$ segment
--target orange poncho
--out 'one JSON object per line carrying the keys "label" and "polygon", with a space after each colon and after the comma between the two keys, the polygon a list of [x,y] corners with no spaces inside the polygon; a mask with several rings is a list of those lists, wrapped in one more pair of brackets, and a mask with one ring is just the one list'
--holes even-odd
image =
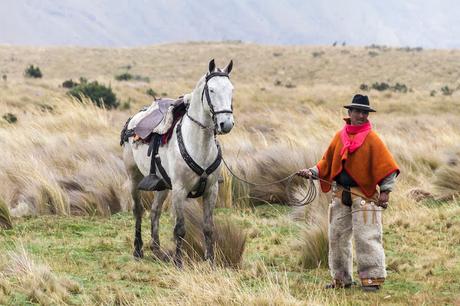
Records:
{"label": "orange poncho", "polygon": [[[330,182],[341,172],[343,167],[348,174],[352,177],[366,197],[371,197],[376,191],[376,185],[389,175],[396,171],[400,172],[396,163],[388,149],[375,132],[370,131],[363,143],[357,150],[350,154],[346,149],[342,157],[340,153],[343,146],[339,131],[334,137],[323,157],[317,164],[319,177]],[[328,184],[321,181],[321,188],[323,192],[328,192],[332,187]]]}

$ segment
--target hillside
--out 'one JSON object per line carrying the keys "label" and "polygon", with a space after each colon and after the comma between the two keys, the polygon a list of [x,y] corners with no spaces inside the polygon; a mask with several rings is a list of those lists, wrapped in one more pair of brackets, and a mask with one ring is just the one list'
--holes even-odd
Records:
{"label": "hillside", "polygon": [[215,41],[238,40],[256,43],[282,45],[330,45],[334,42],[356,45],[384,44],[394,46],[421,46],[427,48],[460,48],[458,37],[460,32],[459,15],[459,4],[453,0],[431,1],[427,0],[385,1],[386,2],[354,0],[344,2],[335,0],[319,1],[286,0],[281,2],[276,0],[248,1],[223,0],[218,2],[205,0],[199,2],[190,0],[169,1],[159,0],[154,1],[90,0],[69,0],[56,2],[52,0],[33,1],[21,0],[5,0],[0,2],[0,44],[27,45],[54,45],[127,47],[184,41]]}
{"label": "hillside", "polygon": [[[0,226],[11,215],[13,229],[0,229],[0,304],[61,304],[94,305],[201,304],[296,305],[459,304],[460,247],[458,187],[460,183],[460,123],[458,119],[460,112],[460,50],[429,50],[374,47],[278,47],[239,43],[183,43],[134,48],[0,47],[0,143],[3,153],[0,162]],[[377,111],[369,119],[396,158],[401,170],[389,207],[384,213],[384,238],[389,276],[384,289],[375,294],[364,293],[357,287],[351,290],[327,291],[322,289],[329,277],[322,245],[326,238],[328,198],[322,195],[304,209],[288,207],[284,184],[251,188],[234,179],[224,170],[216,214],[220,232],[231,247],[247,239],[237,268],[212,267],[196,259],[199,249],[192,241],[201,237],[193,220],[188,224],[191,249],[185,269],[179,272],[172,264],[155,261],[148,247],[150,219],[146,212],[143,224],[145,259],[139,262],[132,260],[134,222],[130,212],[132,205],[127,174],[122,163],[119,133],[127,118],[153,99],[146,93],[150,88],[159,96],[175,97],[190,92],[213,57],[221,68],[232,58],[235,64],[230,77],[234,86],[235,127],[230,134],[219,136],[225,158],[235,172],[253,182],[275,181],[318,160],[346,114],[343,108],[357,92],[367,94]],[[83,104],[70,99],[61,84],[66,80],[78,81],[81,77],[111,86],[120,101],[120,107],[113,110],[97,108],[87,101]],[[172,249],[173,215],[167,204],[161,220],[160,234],[164,249]],[[40,67],[44,77],[38,79],[24,78],[24,69],[31,64]],[[136,77],[129,81],[117,81],[114,76],[129,73]],[[143,195],[147,211],[152,196]],[[294,196],[302,195],[300,189],[292,189]]]}

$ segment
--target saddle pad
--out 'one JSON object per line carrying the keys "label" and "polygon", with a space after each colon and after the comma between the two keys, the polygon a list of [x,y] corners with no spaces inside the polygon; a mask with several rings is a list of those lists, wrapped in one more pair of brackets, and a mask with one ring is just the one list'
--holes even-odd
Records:
{"label": "saddle pad", "polygon": [[181,99],[177,100],[165,98],[154,101],[151,106],[145,111],[144,115],[138,122],[134,128],[134,133],[143,139],[147,138],[154,130],[165,118],[169,110],[173,108],[184,100]]}

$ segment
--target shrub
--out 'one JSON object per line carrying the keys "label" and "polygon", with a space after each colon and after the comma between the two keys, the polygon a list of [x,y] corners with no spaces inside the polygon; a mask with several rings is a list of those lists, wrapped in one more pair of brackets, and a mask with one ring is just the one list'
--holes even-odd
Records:
{"label": "shrub", "polygon": [[7,76],[8,75],[4,74],[2,76],[3,81],[7,82],[5,81],[7,81]]}
{"label": "shrub", "polygon": [[42,73],[39,67],[34,67],[34,65],[29,65],[31,66],[27,67],[24,73],[25,76],[31,78],[42,78]]}
{"label": "shrub", "polygon": [[450,88],[447,85],[441,88],[441,93],[442,91],[443,95],[447,95],[449,96],[453,94],[454,90]]}
{"label": "shrub", "polygon": [[379,55],[379,53],[374,51],[370,51],[368,52],[369,56],[374,57],[378,55]]}
{"label": "shrub", "polygon": [[150,89],[147,89],[146,94],[154,98],[156,98],[157,94],[158,95],[152,88],[148,88]]}
{"label": "shrub", "polygon": [[433,90],[430,92],[430,96],[433,97],[435,96],[437,92],[435,91],[437,90]]}
{"label": "shrub", "polygon": [[377,91],[382,91],[386,90],[390,88],[390,85],[387,83],[383,82],[379,83],[380,82],[376,82],[372,84],[372,89],[379,90]]}
{"label": "shrub", "polygon": [[407,86],[404,84],[397,83],[392,87],[393,91],[398,92],[406,93],[408,90]]}
{"label": "shrub", "polygon": [[145,77],[138,75],[133,75],[129,73],[126,72],[115,76],[115,79],[118,81],[128,81],[132,80],[146,82],[150,82],[150,81],[149,77]]}
{"label": "shrub", "polygon": [[65,88],[72,88],[77,86],[78,84],[79,83],[75,82],[71,79],[69,80],[67,80],[62,83],[62,87]]}
{"label": "shrub", "polygon": [[107,87],[104,85],[100,84],[96,81],[88,83],[82,83],[68,91],[68,94],[82,101],[82,97],[88,97],[93,103],[99,107],[114,108],[118,107],[119,103],[114,92],[112,91],[111,87]]}
{"label": "shrub", "polygon": [[322,57],[320,56],[324,55],[324,51],[320,51],[318,52],[316,51],[312,53],[312,55],[314,58],[318,57]]}
{"label": "shrub", "polygon": [[121,73],[123,74],[116,75],[115,78],[118,81],[129,81],[129,80],[133,79],[133,75],[129,73]]}
{"label": "shrub", "polygon": [[134,80],[138,81],[147,82],[147,83],[150,82],[150,78],[148,77],[146,77],[138,75],[134,75]]}
{"label": "shrub", "polygon": [[11,113],[7,113],[3,115],[2,118],[8,122],[8,123],[12,124],[17,122],[17,116]]}
{"label": "shrub", "polygon": [[367,84],[363,83],[364,84],[361,84],[359,88],[360,88],[360,90],[364,91],[368,91],[369,90],[369,86]]}

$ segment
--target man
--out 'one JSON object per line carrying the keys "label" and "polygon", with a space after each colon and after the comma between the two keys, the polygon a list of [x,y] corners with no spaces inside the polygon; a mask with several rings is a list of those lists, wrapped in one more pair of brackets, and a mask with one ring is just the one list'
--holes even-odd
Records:
{"label": "man", "polygon": [[396,177],[399,173],[398,167],[391,154],[376,133],[372,131],[372,127],[368,119],[369,112],[376,112],[370,107],[368,97],[358,94],[353,97],[352,103],[343,107],[348,109],[349,118],[345,118],[345,126],[341,131],[337,132],[322,159],[312,168],[300,170],[298,174],[304,177],[319,178],[322,191],[327,193],[332,187],[333,195],[329,213],[329,268],[334,281],[325,288],[349,288],[352,284],[352,250],[351,237],[355,241],[358,271],[363,291],[377,291],[384,282],[386,275],[384,250],[382,244],[382,226],[381,217],[382,211],[387,205]]}

